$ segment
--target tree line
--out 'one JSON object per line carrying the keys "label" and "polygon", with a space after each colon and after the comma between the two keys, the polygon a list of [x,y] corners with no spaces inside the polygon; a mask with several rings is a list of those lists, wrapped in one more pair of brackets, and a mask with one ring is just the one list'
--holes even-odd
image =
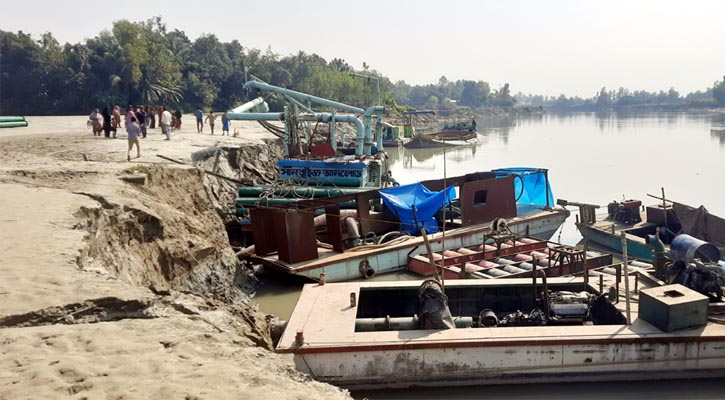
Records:
{"label": "tree line", "polygon": [[[462,80],[451,82],[442,76],[437,85],[409,85],[402,81],[394,83],[364,63],[362,70],[356,70],[343,59],[337,58],[328,61],[318,55],[301,52],[287,56],[245,47],[239,41],[222,42],[213,34],[202,35],[192,42],[182,30],[168,28],[159,16],[142,22],[116,21],[110,29],[80,43],[62,45],[49,33],[42,34],[39,40],[34,40],[29,33],[0,31],[0,114],[37,115],[82,114],[96,108],[131,105],[166,106],[174,110],[190,111],[199,107],[203,109],[225,110],[246,101],[257,93],[245,93],[241,86],[253,76],[272,84],[365,108],[378,102],[378,97],[385,108],[394,114],[407,109],[415,108],[448,111],[463,107],[477,107],[485,105],[510,106],[515,103],[507,84],[493,92],[488,83]],[[284,103],[271,96],[268,100],[271,110],[280,110]]]}
{"label": "tree line", "polygon": [[[645,104],[699,106],[725,106],[725,77],[706,90],[682,96],[675,90],[655,92],[601,89],[593,98],[512,94],[508,82],[496,90],[486,81],[460,80],[450,81],[443,75],[436,84],[410,85],[403,81],[393,82],[363,62],[363,70],[357,70],[338,57],[328,61],[318,55],[302,52],[286,56],[243,46],[239,41],[221,42],[214,34],[205,34],[192,41],[182,30],[168,28],[159,16],[142,22],[115,21],[110,29],[80,43],[62,45],[49,33],[42,34],[37,41],[27,33],[0,31],[0,115],[59,115],[84,114],[95,108],[129,105],[165,106],[175,110],[190,111],[200,107],[205,110],[225,110],[255,97],[257,93],[245,93],[241,86],[253,76],[272,84],[365,108],[380,101],[392,115],[408,109],[428,109],[443,114],[482,107],[510,107],[516,104],[542,106],[552,109],[589,111]],[[269,95],[266,99],[272,110],[281,111],[283,101]]]}
{"label": "tree line", "polygon": [[568,97],[563,94],[559,96],[525,95],[519,92],[515,96],[518,103],[525,105],[541,106],[554,111],[600,111],[642,107],[679,109],[721,107],[725,107],[725,75],[722,81],[715,81],[712,87],[682,95],[672,87],[667,91],[649,92],[644,90],[634,91],[621,87],[616,90],[609,90],[603,86],[592,98],[583,98],[578,96]]}
{"label": "tree line", "polygon": [[[164,105],[168,108],[190,111],[200,107],[204,109],[225,110],[248,100],[241,86],[253,75],[272,84],[363,107],[376,104],[378,100],[376,86],[367,79],[353,76],[354,69],[342,59],[326,60],[314,54],[299,53],[282,57],[269,50],[265,51],[245,47],[237,41],[221,42],[214,34],[207,34],[191,41],[182,30],[169,30],[159,16],[142,22],[116,21],[111,29],[81,43],[61,45],[50,32],[41,35],[40,40],[34,40],[29,34],[0,31],[1,75],[0,114],[38,115],[86,113],[95,108],[117,105]],[[382,104],[393,110],[400,109],[393,98],[390,81],[366,67],[363,73],[379,78]],[[282,105],[278,99],[269,98],[271,109],[280,109]]]}

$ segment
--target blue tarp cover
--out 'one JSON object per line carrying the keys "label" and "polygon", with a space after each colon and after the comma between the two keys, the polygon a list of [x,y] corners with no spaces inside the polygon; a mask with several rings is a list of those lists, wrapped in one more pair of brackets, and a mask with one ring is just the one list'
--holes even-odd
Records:
{"label": "blue tarp cover", "polygon": [[522,179],[514,178],[514,192],[517,197],[517,204],[532,205],[545,207],[546,205],[551,207],[555,206],[554,197],[548,182],[545,169],[520,167],[511,168],[497,169],[491,171],[498,177],[502,177],[514,174],[519,176]]}
{"label": "blue tarp cover", "polygon": [[[439,192],[432,192],[420,183],[416,183],[380,190],[379,192],[383,201],[384,206],[394,215],[398,218],[402,225],[402,230],[416,235],[420,233],[420,229],[425,227],[427,233],[439,232],[439,228],[434,216],[441,207],[450,203],[451,199],[455,197],[455,188],[451,186]],[[415,217],[414,219],[413,207],[415,207]]]}

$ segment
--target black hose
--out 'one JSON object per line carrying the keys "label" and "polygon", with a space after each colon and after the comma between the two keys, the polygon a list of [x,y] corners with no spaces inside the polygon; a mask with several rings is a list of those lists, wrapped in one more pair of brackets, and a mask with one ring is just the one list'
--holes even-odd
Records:
{"label": "black hose", "polygon": [[521,174],[514,174],[516,178],[520,179],[521,181],[521,190],[517,197],[516,197],[515,201],[518,202],[518,201],[522,196],[524,192],[525,187],[523,177],[522,178]]}

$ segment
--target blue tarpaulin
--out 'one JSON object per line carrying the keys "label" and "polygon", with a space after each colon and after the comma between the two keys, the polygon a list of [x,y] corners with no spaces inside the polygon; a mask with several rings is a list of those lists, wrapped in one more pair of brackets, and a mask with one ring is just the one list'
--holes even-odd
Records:
{"label": "blue tarpaulin", "polygon": [[432,192],[420,183],[417,183],[379,190],[384,206],[395,216],[402,225],[401,230],[414,234],[419,234],[421,228],[425,227],[427,233],[439,232],[438,225],[434,217],[437,211],[442,207],[449,204],[451,199],[455,197],[455,190],[453,186],[450,186],[444,190],[437,192]]}
{"label": "blue tarpaulin", "polygon": [[532,205],[545,207],[546,206],[553,207],[555,204],[553,195],[547,177],[547,169],[516,167],[512,168],[497,169],[491,171],[498,177],[504,177],[512,174],[518,176],[514,181],[514,192],[517,198],[516,202],[520,205]]}

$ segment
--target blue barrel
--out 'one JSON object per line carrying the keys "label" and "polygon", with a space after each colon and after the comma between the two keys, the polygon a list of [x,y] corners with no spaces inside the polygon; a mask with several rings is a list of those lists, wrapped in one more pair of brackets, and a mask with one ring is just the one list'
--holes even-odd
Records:
{"label": "blue barrel", "polygon": [[[518,266],[518,267],[527,271],[531,271],[534,270],[534,265],[528,262],[521,262]],[[536,269],[541,269],[540,267]]]}
{"label": "blue barrel", "polygon": [[502,268],[505,271],[510,273],[511,274],[516,274],[526,272],[526,270],[521,268],[516,267],[512,265],[507,265]]}
{"label": "blue barrel", "polygon": [[483,272],[488,275],[494,277],[510,276],[510,273],[500,270],[500,269],[491,268],[489,269],[483,271]]}
{"label": "blue barrel", "polygon": [[690,262],[697,258],[704,262],[717,262],[721,256],[720,250],[714,245],[686,234],[680,234],[674,238],[670,246],[670,251],[672,258],[679,261]]}

